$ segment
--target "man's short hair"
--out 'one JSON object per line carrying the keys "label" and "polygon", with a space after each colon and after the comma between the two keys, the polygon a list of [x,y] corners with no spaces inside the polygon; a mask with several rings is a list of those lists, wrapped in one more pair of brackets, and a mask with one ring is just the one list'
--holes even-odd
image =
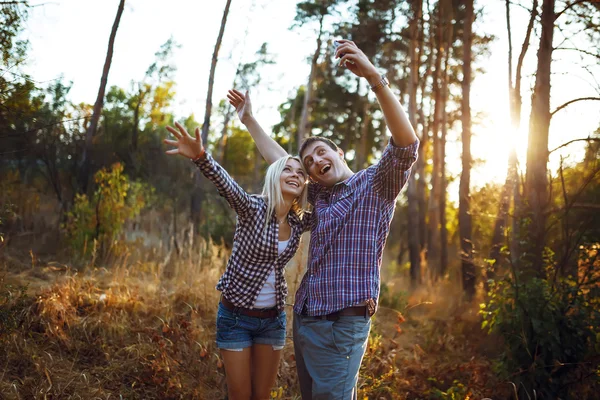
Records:
{"label": "man's short hair", "polygon": [[313,136],[304,140],[300,146],[299,155],[302,160],[303,156],[303,153],[308,145],[309,145],[314,142],[318,141],[322,142],[326,144],[332,149],[337,152],[340,148],[331,140],[323,137]]}

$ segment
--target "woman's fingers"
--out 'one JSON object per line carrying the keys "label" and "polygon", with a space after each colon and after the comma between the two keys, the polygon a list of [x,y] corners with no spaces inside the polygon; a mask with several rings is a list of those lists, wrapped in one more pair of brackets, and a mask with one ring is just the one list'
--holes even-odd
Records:
{"label": "woman's fingers", "polygon": [[202,141],[200,132],[200,128],[198,127],[196,127],[195,132],[195,140],[200,143],[201,148],[202,146]]}
{"label": "woman's fingers", "polygon": [[182,137],[186,137],[193,140],[193,139],[188,133],[185,127],[183,127],[180,123],[176,122],[175,123],[175,124],[179,131]]}
{"label": "woman's fingers", "polygon": [[169,145],[176,146],[178,145],[178,141],[168,139],[164,139],[163,142],[164,143]]}
{"label": "woman's fingers", "polygon": [[237,100],[238,101],[243,101],[244,99],[244,95],[240,92],[234,89],[230,89],[227,96]]}
{"label": "woman's fingers", "polygon": [[166,154],[173,155],[179,154],[179,149],[171,149],[173,150],[168,150],[167,149]]}
{"label": "woman's fingers", "polygon": [[231,104],[235,106],[236,106],[241,103],[241,100],[239,98],[228,95],[227,97],[230,103]]}
{"label": "woman's fingers", "polygon": [[232,89],[233,94],[234,93],[242,99],[244,98],[244,94],[240,91],[236,89]]}
{"label": "woman's fingers", "polygon": [[180,134],[177,130],[170,126],[167,126],[166,129],[178,139],[181,139],[181,135]]}

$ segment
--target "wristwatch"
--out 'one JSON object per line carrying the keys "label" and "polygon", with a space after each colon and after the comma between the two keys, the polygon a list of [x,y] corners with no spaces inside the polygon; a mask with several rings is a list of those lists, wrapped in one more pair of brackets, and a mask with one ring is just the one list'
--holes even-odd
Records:
{"label": "wristwatch", "polygon": [[389,86],[389,81],[388,81],[386,76],[382,74],[381,77],[381,78],[375,85],[371,86],[371,90],[376,91],[381,87],[385,86]]}

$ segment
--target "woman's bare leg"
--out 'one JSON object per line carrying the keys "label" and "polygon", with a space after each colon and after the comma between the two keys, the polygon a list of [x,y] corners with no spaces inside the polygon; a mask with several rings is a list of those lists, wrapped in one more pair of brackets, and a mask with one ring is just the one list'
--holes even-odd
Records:
{"label": "woman's bare leg", "polygon": [[252,345],[252,400],[266,400],[270,399],[270,393],[275,383],[281,356],[282,350],[273,350],[273,345],[257,344]]}
{"label": "woman's bare leg", "polygon": [[252,385],[251,372],[252,364],[251,360],[252,354],[251,348],[246,348],[240,351],[221,350],[221,355],[223,359],[225,369],[229,400],[250,400],[252,396]]}

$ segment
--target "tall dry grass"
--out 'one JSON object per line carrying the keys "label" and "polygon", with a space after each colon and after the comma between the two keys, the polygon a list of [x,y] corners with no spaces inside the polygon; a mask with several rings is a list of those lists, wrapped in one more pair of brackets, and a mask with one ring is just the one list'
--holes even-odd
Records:
{"label": "tall dry grass", "polygon": [[[0,309],[18,318],[19,326],[0,331],[0,398],[12,399],[220,399],[225,397],[226,389],[222,363],[214,343],[215,317],[219,294],[214,287],[225,267],[229,252],[227,247],[184,234],[179,240],[178,253],[173,246],[149,249],[131,244],[115,246],[119,250],[101,264],[93,255],[84,268],[76,270],[63,264],[38,260],[33,257],[22,268],[8,267],[4,257],[4,287],[9,280],[14,285],[33,283],[26,298],[19,300],[9,295],[0,300]],[[360,373],[359,399],[480,398],[491,395],[498,386],[492,373],[490,363],[481,353],[485,335],[479,335],[479,320],[449,298],[458,298],[449,285],[436,296],[432,293],[419,293],[406,300],[407,306],[400,310],[382,306],[374,318],[369,345]],[[283,355],[277,382],[272,394],[274,399],[299,399],[291,333],[291,307],[288,307],[288,342]],[[306,237],[297,254],[288,267],[286,276],[290,290],[289,304],[301,279],[306,261],[308,241]]]}

